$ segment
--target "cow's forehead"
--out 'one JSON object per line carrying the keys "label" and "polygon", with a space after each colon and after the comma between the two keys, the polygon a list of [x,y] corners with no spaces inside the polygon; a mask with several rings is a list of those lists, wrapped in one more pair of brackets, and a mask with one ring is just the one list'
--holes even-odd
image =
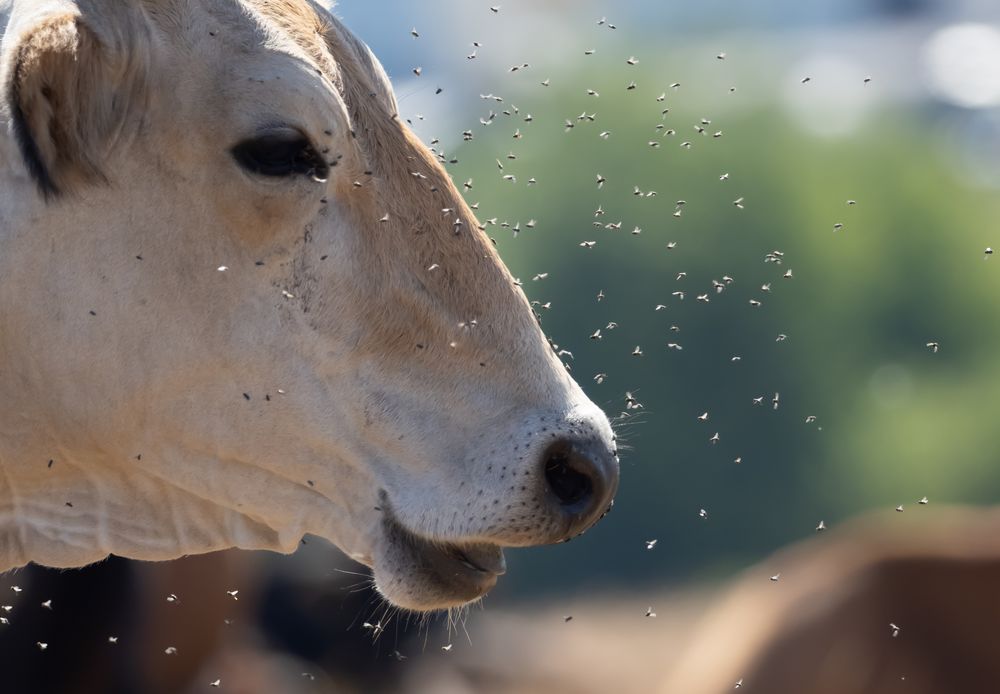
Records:
{"label": "cow's forehead", "polygon": [[324,37],[332,28],[310,3],[300,0],[241,0],[242,4],[255,14],[269,26],[279,31],[319,67],[332,73],[335,67],[332,61],[328,46]]}
{"label": "cow's forehead", "polygon": [[336,65],[324,37],[332,29],[325,13],[307,0],[142,0],[149,14],[174,46],[198,47],[219,46],[222,50],[242,54],[261,49],[289,53],[306,59],[333,79],[336,75]]}
{"label": "cow's forehead", "polygon": [[154,79],[161,84],[155,91],[172,95],[165,103],[167,122],[191,136],[214,140],[222,136],[238,139],[259,128],[282,124],[298,127],[314,135],[332,129],[344,136],[351,129],[337,57],[326,37],[333,28],[327,14],[302,0],[143,0],[163,36],[165,50],[160,53],[164,69],[156,71]]}
{"label": "cow's forehead", "polygon": [[[370,50],[332,15],[332,3],[315,0],[141,0],[156,22],[170,38],[171,45],[187,44],[192,53],[207,49],[209,62],[233,64],[235,55],[245,55],[261,49],[286,53],[302,58],[328,79],[348,98],[347,90],[364,97],[375,96],[380,111],[396,114],[397,106],[388,77]],[[354,89],[345,89],[341,75],[346,71],[353,74]],[[203,55],[198,69],[212,68]],[[224,28],[225,36],[216,32]]]}
{"label": "cow's forehead", "polygon": [[[356,37],[330,13],[331,6],[319,5],[313,0],[239,0],[268,30],[280,33],[285,46],[293,46],[296,53],[307,57],[321,73],[330,79],[347,99],[352,91],[356,97],[377,97],[375,103],[390,116],[396,114],[397,108],[389,80],[382,67],[366,45]],[[370,110],[362,106],[361,111]]]}

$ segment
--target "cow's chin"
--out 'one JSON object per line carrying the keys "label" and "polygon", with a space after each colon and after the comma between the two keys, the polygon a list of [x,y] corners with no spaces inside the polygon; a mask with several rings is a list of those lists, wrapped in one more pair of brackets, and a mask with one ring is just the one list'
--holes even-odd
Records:
{"label": "cow's chin", "polygon": [[423,612],[446,609],[463,605],[480,598],[496,584],[497,578],[505,572],[504,554],[499,546],[485,543],[444,543],[419,536],[402,525],[394,515],[388,505],[384,505],[380,536],[374,557],[373,568],[376,587],[384,598],[398,607]]}

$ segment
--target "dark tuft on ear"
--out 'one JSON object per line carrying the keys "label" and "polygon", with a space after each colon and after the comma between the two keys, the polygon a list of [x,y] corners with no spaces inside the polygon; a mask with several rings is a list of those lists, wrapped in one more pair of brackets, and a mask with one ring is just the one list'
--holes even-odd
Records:
{"label": "dark tuft on ear", "polygon": [[21,79],[19,74],[20,64],[18,64],[9,85],[8,101],[11,105],[12,129],[15,140],[29,174],[36,183],[41,194],[47,199],[55,196],[60,192],[51,177],[34,140],[21,107],[21,100],[20,87]]}

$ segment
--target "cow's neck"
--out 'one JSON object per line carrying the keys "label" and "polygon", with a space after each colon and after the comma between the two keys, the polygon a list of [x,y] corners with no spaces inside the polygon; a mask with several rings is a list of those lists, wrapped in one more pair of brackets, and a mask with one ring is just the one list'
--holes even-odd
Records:
{"label": "cow's neck", "polygon": [[[37,446],[18,433],[15,427],[6,427],[7,434],[0,438],[0,572],[32,562],[55,567],[77,567],[98,561],[111,554],[143,560],[164,560],[234,547],[291,552],[305,532],[324,532],[322,517],[326,505],[313,492],[265,474],[237,485],[181,474],[182,483],[167,479],[177,465],[159,465],[154,461],[104,461],[99,454],[79,456],[57,445]],[[192,459],[187,463],[193,470],[205,462]],[[271,498],[272,504],[259,504],[261,498]],[[243,505],[259,516],[242,512]]]}
{"label": "cow's neck", "polygon": [[[97,433],[65,411],[51,411],[52,403],[63,399],[31,388],[32,362],[5,339],[21,330],[6,330],[0,314],[0,572],[32,562],[55,567],[77,567],[98,561],[111,554],[137,559],[162,560],[234,547],[292,552],[306,532],[335,539],[335,528],[345,524],[339,505],[302,481],[289,479],[275,472],[221,456],[219,451],[201,451],[157,440],[146,455],[115,448],[114,426]],[[5,290],[0,272],[0,295]],[[110,412],[107,419],[112,423],[116,415]]]}

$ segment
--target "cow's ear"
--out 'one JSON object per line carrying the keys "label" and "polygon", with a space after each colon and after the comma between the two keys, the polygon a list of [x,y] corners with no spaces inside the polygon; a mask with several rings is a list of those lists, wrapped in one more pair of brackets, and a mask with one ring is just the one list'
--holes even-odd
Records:
{"label": "cow's ear", "polygon": [[114,4],[118,8],[93,21],[82,16],[72,4],[52,2],[47,11],[32,11],[28,17],[12,17],[3,42],[3,79],[11,128],[27,169],[46,198],[89,183],[107,181],[105,165],[115,146],[129,134],[141,112],[140,103],[145,100],[149,37],[129,3]]}

